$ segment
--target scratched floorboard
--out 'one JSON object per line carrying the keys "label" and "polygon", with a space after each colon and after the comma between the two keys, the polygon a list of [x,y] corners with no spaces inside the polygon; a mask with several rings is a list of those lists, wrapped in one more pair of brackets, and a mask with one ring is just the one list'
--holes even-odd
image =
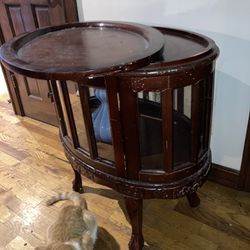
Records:
{"label": "scratched floorboard", "polygon": [[[9,96],[0,96],[0,249],[14,250],[31,249],[45,243],[46,233],[47,228],[57,215],[61,207],[59,203],[51,207],[46,207],[45,202],[48,197],[59,192],[71,190],[71,183],[73,175],[70,167],[63,153],[62,147],[59,141],[57,128],[26,118],[17,117],[13,113],[11,105],[7,101]],[[150,250],[250,250],[250,194],[233,190],[213,183],[207,182],[199,191],[201,202],[200,207],[193,209],[189,207],[185,198],[177,200],[149,200],[144,202],[144,216],[143,231],[146,244],[145,249]],[[96,250],[116,249],[126,249],[131,230],[124,214],[124,204],[121,196],[110,189],[92,182],[84,178],[85,194],[90,210],[96,214],[99,226],[99,238],[95,247]]]}

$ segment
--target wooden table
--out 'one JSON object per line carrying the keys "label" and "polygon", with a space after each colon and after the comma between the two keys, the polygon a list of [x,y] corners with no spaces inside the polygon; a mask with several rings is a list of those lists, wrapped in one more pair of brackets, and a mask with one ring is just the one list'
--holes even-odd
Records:
{"label": "wooden table", "polygon": [[12,71],[31,77],[50,80],[58,115],[61,139],[66,155],[72,166],[75,174],[73,189],[79,192],[83,192],[81,174],[101,183],[111,187],[124,195],[126,205],[132,228],[132,235],[129,245],[130,249],[143,249],[142,225],[142,207],[143,199],[160,198],[177,198],[186,195],[191,206],[198,206],[200,201],[195,191],[204,183],[211,165],[211,153],[209,148],[215,60],[219,53],[217,46],[211,39],[195,33],[159,27],[154,28],[128,23],[102,22],[91,22],[45,28],[16,38],[3,46],[0,53],[3,64]]}

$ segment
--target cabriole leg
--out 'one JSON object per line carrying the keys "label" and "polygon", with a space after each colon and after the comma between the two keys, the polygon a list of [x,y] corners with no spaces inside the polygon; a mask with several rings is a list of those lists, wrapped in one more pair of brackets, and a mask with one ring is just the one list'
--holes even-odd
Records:
{"label": "cabriole leg", "polygon": [[125,202],[127,211],[130,221],[130,223],[132,227],[132,235],[129,244],[129,250],[142,250],[144,243],[142,232],[142,217],[143,201],[142,199],[138,199],[127,197],[125,197]]}
{"label": "cabriole leg", "polygon": [[80,193],[84,193],[83,192],[82,180],[81,175],[77,170],[73,169],[74,171],[75,177],[72,183],[73,185],[73,190]]}
{"label": "cabriole leg", "polygon": [[191,192],[187,193],[187,194],[186,196],[191,207],[195,207],[199,206],[200,202],[200,200],[198,196],[196,191]]}

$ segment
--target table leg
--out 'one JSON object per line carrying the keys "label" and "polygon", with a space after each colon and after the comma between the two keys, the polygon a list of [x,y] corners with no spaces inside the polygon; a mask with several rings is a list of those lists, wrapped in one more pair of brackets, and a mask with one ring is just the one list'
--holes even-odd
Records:
{"label": "table leg", "polygon": [[144,243],[142,232],[142,217],[143,201],[142,199],[138,199],[127,197],[125,197],[125,202],[127,211],[130,221],[130,223],[132,227],[132,235],[129,244],[129,250],[142,250]]}
{"label": "table leg", "polygon": [[200,200],[197,194],[198,193],[194,191],[192,192],[187,193],[187,194],[186,196],[191,207],[195,207],[199,206],[200,202]]}
{"label": "table leg", "polygon": [[80,193],[84,193],[83,192],[82,180],[81,175],[77,170],[73,169],[74,171],[75,177],[72,183],[73,185],[73,190]]}

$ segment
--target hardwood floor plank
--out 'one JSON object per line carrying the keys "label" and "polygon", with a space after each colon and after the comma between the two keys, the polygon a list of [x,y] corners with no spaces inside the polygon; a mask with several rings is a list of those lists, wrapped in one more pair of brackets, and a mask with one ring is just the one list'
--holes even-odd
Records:
{"label": "hardwood floor plank", "polygon": [[17,237],[7,244],[6,249],[9,250],[33,250],[34,248],[22,238],[19,236],[17,236]]}
{"label": "hardwood floor plank", "polygon": [[0,233],[1,231],[0,238],[0,248],[3,249],[4,249],[6,245],[16,237],[16,233],[11,226],[1,223],[0,224]]}
{"label": "hardwood floor plank", "polygon": [[[0,228],[0,250],[33,249],[37,246],[45,244],[47,228],[56,217],[63,206],[67,205],[67,202],[59,202],[52,206],[47,207],[45,203],[49,197],[59,192],[70,191],[72,187],[73,171],[65,156],[58,137],[58,128],[27,118],[14,116],[12,109],[6,98],[0,97]],[[186,198],[171,200],[144,200],[143,229],[145,241],[144,250],[250,250],[250,197],[249,193],[240,192],[211,182],[207,182],[198,192],[201,199],[200,207],[193,209],[189,207]],[[120,194],[104,186],[97,184],[83,177],[83,181],[85,193],[83,195],[87,201],[89,209],[96,214],[99,227],[97,244],[94,250],[128,250],[127,244],[130,238],[131,228],[126,216],[123,198]]]}
{"label": "hardwood floor plank", "polygon": [[178,242],[182,242],[184,246],[185,245],[191,249],[209,249],[213,250],[217,249],[217,245],[212,242],[207,240],[199,235],[199,232],[202,226],[202,223],[193,223],[191,219],[188,217],[178,213],[176,213],[169,209],[170,210],[165,210],[165,214],[160,214],[150,211],[150,216],[146,214],[144,216],[144,223],[148,228],[152,228],[159,231],[164,234],[167,238]]}
{"label": "hardwood floor plank", "polygon": [[1,213],[0,222],[3,223],[4,223],[10,219],[10,217],[14,216],[13,215],[13,213],[9,210],[11,209],[9,209],[4,205],[0,205],[0,215]]}
{"label": "hardwood floor plank", "polygon": [[29,155],[26,153],[22,150],[18,150],[11,146],[6,143],[0,141],[0,151],[1,151],[11,156],[16,159],[21,161],[22,160],[24,159]]}
{"label": "hardwood floor plank", "polygon": [[[28,222],[24,220],[20,217],[16,215],[13,217],[6,223],[4,224],[6,225],[18,236],[19,236],[26,241],[26,242],[34,247],[40,245],[44,243],[44,240],[41,235],[37,234],[34,230],[34,224]],[[12,241],[14,239],[13,237]]]}
{"label": "hardwood floor plank", "polygon": [[1,204],[3,204],[11,211],[16,214],[21,213],[19,212],[24,210],[28,205],[27,203],[21,200],[14,195],[12,191],[8,191],[5,196],[4,199],[1,199]]}
{"label": "hardwood floor plank", "polygon": [[247,246],[248,246],[249,249],[249,244],[246,243],[232,236],[230,236],[226,233],[222,232],[211,227],[206,225],[203,225],[199,233],[202,237],[211,241],[218,245],[218,249],[221,250],[238,250]]}
{"label": "hardwood floor plank", "polygon": [[[237,217],[236,213],[234,213],[234,210],[228,209],[226,207],[218,206],[215,210],[201,204],[200,207],[191,210],[186,202],[179,202],[175,208],[175,212],[176,211],[198,221],[203,224],[205,224],[218,230],[226,233],[230,236],[233,236],[249,244],[250,244],[250,227],[249,220],[248,216],[244,216],[242,215]],[[245,219],[244,224],[242,222],[242,217]],[[241,224],[237,220],[241,219]]]}
{"label": "hardwood floor plank", "polygon": [[0,164],[1,166],[6,165],[7,168],[9,166],[10,167],[15,165],[19,163],[20,161],[14,157],[10,155],[5,153],[5,152],[0,151]]}
{"label": "hardwood floor plank", "polygon": [[[50,125],[45,126],[41,126],[41,122],[36,121],[31,119],[24,119],[17,124],[15,125],[22,127],[26,129],[30,132],[33,132],[39,134],[48,138],[55,139],[53,140],[58,140],[59,137],[58,136],[59,134],[56,127],[54,132],[54,129],[50,129]],[[39,130],[38,128],[39,125]]]}

